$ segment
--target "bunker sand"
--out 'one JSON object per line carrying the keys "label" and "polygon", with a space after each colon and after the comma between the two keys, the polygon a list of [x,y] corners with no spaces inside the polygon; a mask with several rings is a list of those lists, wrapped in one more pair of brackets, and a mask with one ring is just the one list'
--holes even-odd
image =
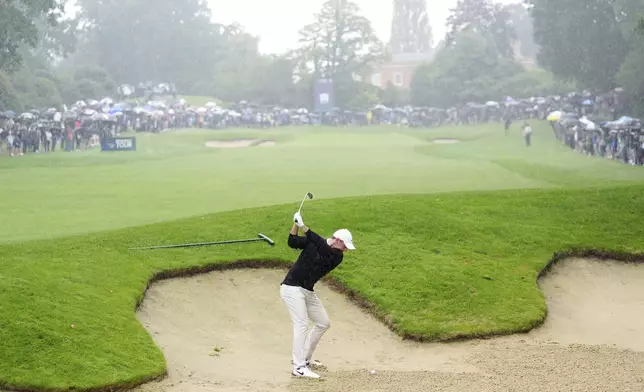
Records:
{"label": "bunker sand", "polygon": [[321,283],[315,287],[329,313],[332,324],[315,355],[328,366],[328,371],[320,371],[323,380],[293,379],[290,374],[291,323],[287,312],[279,297],[279,288],[284,272],[279,270],[236,270],[160,282],[151,286],[137,315],[167,357],[169,375],[165,380],[144,385],[138,391],[418,391],[590,391],[644,391],[644,321],[644,267],[613,262],[572,259],[555,266],[549,275],[540,282],[548,301],[549,317],[543,326],[527,334],[484,340],[444,344],[425,344],[403,341],[373,317]]}

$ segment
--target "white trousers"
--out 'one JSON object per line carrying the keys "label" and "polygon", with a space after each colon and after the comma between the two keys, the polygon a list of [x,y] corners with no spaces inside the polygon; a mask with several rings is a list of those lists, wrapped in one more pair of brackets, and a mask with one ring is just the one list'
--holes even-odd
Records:
{"label": "white trousers", "polygon": [[[281,285],[280,290],[280,295],[288,310],[293,323],[293,351],[292,353],[293,363],[295,367],[305,366],[307,360],[311,360],[313,354],[321,338],[330,327],[330,322],[326,311],[319,298],[316,293],[300,287]],[[309,324],[309,319],[313,322],[313,327],[307,337],[307,332]]]}

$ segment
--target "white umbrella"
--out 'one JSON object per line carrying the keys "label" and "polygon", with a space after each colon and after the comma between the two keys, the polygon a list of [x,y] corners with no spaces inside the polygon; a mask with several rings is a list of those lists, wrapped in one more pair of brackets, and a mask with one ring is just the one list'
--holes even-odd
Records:
{"label": "white umbrella", "polygon": [[201,108],[196,109],[196,112],[199,114],[205,114],[207,111],[207,109],[203,107],[199,107]]}
{"label": "white umbrella", "polygon": [[209,109],[217,107],[217,104],[213,102],[207,102],[205,105],[205,107]]}
{"label": "white umbrella", "polygon": [[578,121],[584,125],[585,130],[589,131],[593,131],[597,130],[597,127],[595,123],[589,120],[585,117],[583,117]]}

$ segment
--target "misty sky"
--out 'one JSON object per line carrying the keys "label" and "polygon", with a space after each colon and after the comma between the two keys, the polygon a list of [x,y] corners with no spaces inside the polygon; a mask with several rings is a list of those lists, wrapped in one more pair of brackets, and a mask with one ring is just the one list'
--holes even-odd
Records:
{"label": "misty sky", "polygon": [[[238,22],[251,34],[260,36],[260,51],[264,53],[280,53],[296,46],[297,42],[299,29],[312,21],[313,14],[319,10],[325,0],[208,0],[210,4],[215,21],[222,23]],[[363,15],[370,19],[380,39],[386,42],[390,39],[390,29],[393,10],[393,0],[352,0],[360,5]],[[444,36],[446,29],[444,25],[450,9],[456,4],[457,0],[427,0],[428,11],[434,35],[434,45]],[[519,0],[501,0],[500,3],[513,3]]]}

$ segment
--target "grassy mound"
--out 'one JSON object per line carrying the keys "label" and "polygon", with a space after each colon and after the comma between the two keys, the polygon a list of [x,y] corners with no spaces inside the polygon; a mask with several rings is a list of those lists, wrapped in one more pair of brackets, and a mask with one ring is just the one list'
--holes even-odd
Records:
{"label": "grassy mound", "polygon": [[[531,190],[429,195],[363,197],[312,202],[304,208],[305,222],[320,234],[327,235],[340,226],[353,230],[358,251],[347,256],[343,265],[332,274],[332,279],[368,301],[376,313],[401,335],[426,340],[445,340],[526,331],[542,321],[546,313],[545,302],[535,280],[556,251],[593,248],[628,253],[642,252],[644,245],[644,186],[626,187],[574,190]],[[90,389],[118,385],[132,385],[165,373],[164,355],[136,319],[134,311],[151,279],[164,271],[223,265],[238,260],[291,262],[298,255],[285,245],[294,205],[240,210],[103,233],[2,245],[0,300],[2,315],[0,326],[0,385],[25,389]],[[130,247],[202,241],[250,238],[261,232],[277,241],[275,248],[258,243],[175,250],[129,251]]]}

